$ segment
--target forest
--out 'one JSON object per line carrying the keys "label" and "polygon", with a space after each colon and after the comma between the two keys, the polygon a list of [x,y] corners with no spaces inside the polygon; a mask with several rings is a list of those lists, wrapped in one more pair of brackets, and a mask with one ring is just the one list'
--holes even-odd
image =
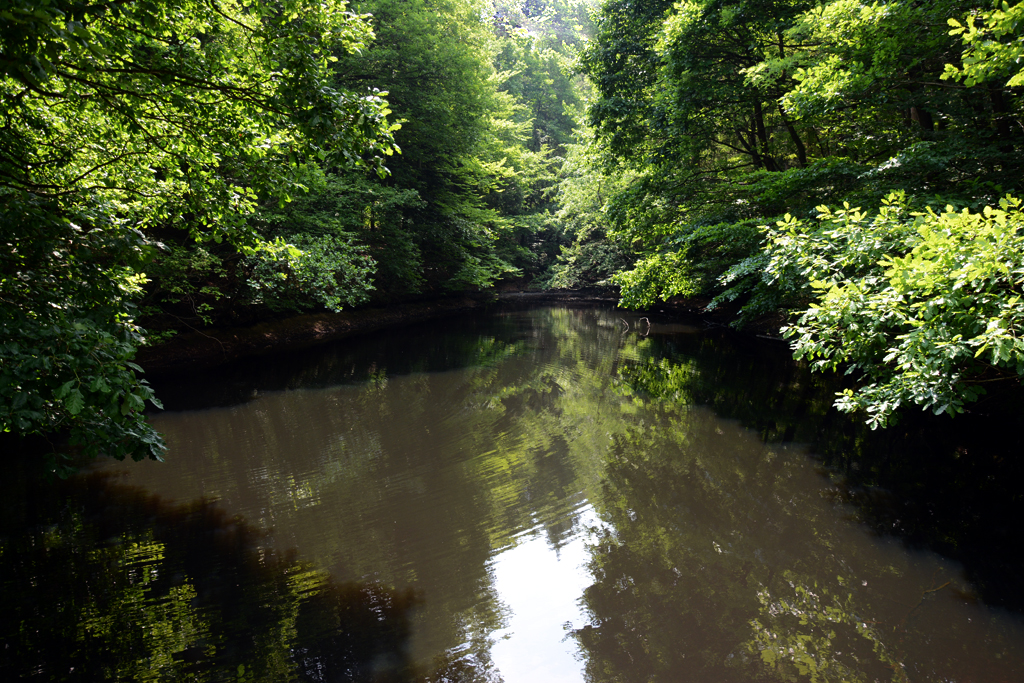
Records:
{"label": "forest", "polygon": [[692,298],[735,311],[737,327],[764,315],[778,319],[795,356],[821,371],[843,371],[852,378],[834,405],[882,429],[908,409],[960,414],[989,388],[1015,384],[1024,373],[1024,217],[1020,196],[1024,138],[1024,5],[960,0],[922,0],[917,3],[781,0],[441,0],[0,0],[0,433],[51,438],[58,472],[73,454],[160,459],[166,447],[143,413],[160,402],[133,360],[137,351],[190,331],[252,324],[309,311],[332,311],[489,288],[571,289],[594,285],[616,288],[622,306],[643,311],[661,301]]}

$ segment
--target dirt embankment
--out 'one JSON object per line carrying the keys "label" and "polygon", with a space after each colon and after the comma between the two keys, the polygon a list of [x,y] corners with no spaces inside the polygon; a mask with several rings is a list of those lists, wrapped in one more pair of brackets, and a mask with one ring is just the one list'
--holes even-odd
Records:
{"label": "dirt embankment", "polygon": [[140,349],[136,361],[150,375],[161,375],[185,369],[199,369],[216,366],[238,358],[260,355],[274,351],[305,347],[353,335],[459,313],[486,306],[495,295],[473,294],[428,301],[409,302],[381,308],[370,308],[332,313],[307,314],[245,327],[214,329],[181,333],[158,345]]}
{"label": "dirt embankment", "polygon": [[[618,300],[614,290],[596,289],[573,291],[511,291],[471,293],[435,299],[402,303],[379,308],[369,308],[333,313],[308,314],[264,323],[249,327],[217,329],[181,333],[158,345],[140,349],[136,360],[150,376],[167,374],[186,369],[202,369],[216,366],[232,360],[288,349],[295,349],[387,328],[455,315],[496,305],[527,306],[549,303],[554,304],[615,306]],[[734,318],[736,312],[727,310],[705,311],[706,301],[693,299],[657,304],[650,313],[699,317],[707,324],[725,325]],[[778,323],[767,321],[751,330],[760,335],[772,337],[777,336]]]}

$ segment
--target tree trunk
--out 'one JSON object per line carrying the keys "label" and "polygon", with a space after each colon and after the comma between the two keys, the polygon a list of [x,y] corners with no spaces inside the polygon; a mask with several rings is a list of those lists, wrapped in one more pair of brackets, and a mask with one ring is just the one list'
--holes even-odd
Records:
{"label": "tree trunk", "polygon": [[764,168],[769,171],[779,171],[778,167],[768,150],[769,150],[768,139],[764,122],[763,111],[760,99],[755,97],[754,102],[754,121],[757,138],[763,160]]}
{"label": "tree trunk", "polygon": [[742,130],[737,128],[735,132],[741,143],[751,157],[752,163],[755,169],[760,170],[764,168],[763,162],[757,146],[757,140],[754,131],[749,131],[750,139],[748,142]]}
{"label": "tree trunk", "polygon": [[912,106],[910,109],[910,116],[911,120],[918,123],[924,131],[929,133],[934,131],[934,122],[931,114],[922,108]]}
{"label": "tree trunk", "polygon": [[796,148],[799,166],[806,169],[807,163],[807,155],[805,146],[792,122],[786,116],[780,102],[778,106],[779,113],[786,128]]}
{"label": "tree trunk", "polygon": [[1013,152],[1012,130],[1010,119],[1011,114],[1007,106],[1001,89],[996,87],[989,86],[989,93],[993,114],[993,121],[995,125],[1000,146],[1000,151],[1004,153],[1009,153]]}

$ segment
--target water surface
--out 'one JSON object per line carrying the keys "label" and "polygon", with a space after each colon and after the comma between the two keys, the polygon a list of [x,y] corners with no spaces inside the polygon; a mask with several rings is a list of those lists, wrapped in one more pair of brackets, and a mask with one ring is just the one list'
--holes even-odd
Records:
{"label": "water surface", "polygon": [[[549,308],[437,323],[227,369],[216,375],[163,389],[170,409],[152,418],[170,445],[166,463],[105,463],[27,540],[4,538],[4,563],[17,548],[66,547],[88,577],[66,610],[80,625],[48,638],[25,641],[47,663],[46,647],[79,647],[82,667],[110,678],[224,680],[735,681],[1010,681],[1024,678],[1024,625],[1012,613],[989,607],[959,563],[870,529],[838,478],[810,455],[806,441],[831,400],[812,377],[767,352],[748,350],[698,326],[655,324],[608,310]],[[102,663],[81,642],[120,630],[139,641]],[[74,655],[60,669],[42,664],[34,672],[48,680],[76,679]],[[49,550],[10,576],[31,582],[55,551]],[[139,522],[120,530],[110,509],[122,510]],[[253,632],[240,646],[229,633],[241,623]]]}

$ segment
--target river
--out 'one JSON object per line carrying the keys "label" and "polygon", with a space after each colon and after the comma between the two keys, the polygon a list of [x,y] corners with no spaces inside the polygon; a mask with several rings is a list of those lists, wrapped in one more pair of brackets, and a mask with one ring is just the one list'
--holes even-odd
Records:
{"label": "river", "polygon": [[[933,500],[877,485],[878,472],[930,458],[939,474],[967,448],[942,437],[929,446],[919,434],[878,457],[880,439],[829,410],[834,385],[788,361],[785,349],[666,318],[642,318],[609,309],[554,307],[472,314],[231,366],[158,384],[168,409],[151,416],[170,446],[165,463],[103,461],[63,485],[6,484],[0,551],[3,592],[0,668],[6,680],[389,681],[1024,681],[1024,625],[1006,573],[1016,566],[1011,548],[989,543],[985,558],[973,564],[969,545],[983,527],[1010,544],[1021,540],[1013,520],[999,527],[978,506],[1008,490],[961,487],[947,509],[914,512]],[[907,490],[927,489],[927,479],[907,482]]]}

